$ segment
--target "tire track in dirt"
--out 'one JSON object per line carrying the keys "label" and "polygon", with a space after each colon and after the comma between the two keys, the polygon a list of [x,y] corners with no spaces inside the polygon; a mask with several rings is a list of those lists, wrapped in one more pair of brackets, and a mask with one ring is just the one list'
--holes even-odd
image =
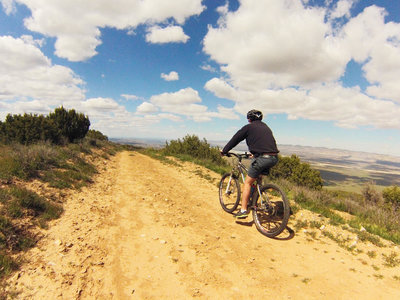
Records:
{"label": "tire track in dirt", "polygon": [[[268,239],[257,231],[249,218],[249,223],[237,224],[231,216],[223,211],[218,203],[217,175],[210,173],[217,180],[213,184],[195,174],[196,170],[207,171],[188,163],[182,163],[178,166],[167,165],[136,152],[121,152],[107,164],[107,169],[96,177],[94,184],[71,196],[65,205],[65,214],[51,226],[37,247],[26,254],[27,264],[9,280],[10,289],[22,291],[18,299],[147,299],[172,298],[183,299],[197,297],[204,299],[227,299],[271,297],[275,299],[342,299],[351,297],[357,299],[394,299],[400,296],[400,284],[387,275],[382,279],[375,278],[370,264],[366,265],[356,257],[325,237],[313,242],[302,231],[289,240]],[[289,237],[289,232],[285,231],[279,238]]]}

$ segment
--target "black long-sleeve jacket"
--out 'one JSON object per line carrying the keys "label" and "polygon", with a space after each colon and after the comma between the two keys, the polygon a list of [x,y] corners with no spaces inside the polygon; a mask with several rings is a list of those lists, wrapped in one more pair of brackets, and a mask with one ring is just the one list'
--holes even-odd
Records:
{"label": "black long-sleeve jacket", "polygon": [[256,156],[260,155],[264,153],[273,154],[277,154],[279,151],[277,147],[275,139],[271,130],[263,121],[256,120],[242,127],[231,139],[222,150],[222,153],[226,154],[228,152],[238,144],[245,139],[250,152]]}

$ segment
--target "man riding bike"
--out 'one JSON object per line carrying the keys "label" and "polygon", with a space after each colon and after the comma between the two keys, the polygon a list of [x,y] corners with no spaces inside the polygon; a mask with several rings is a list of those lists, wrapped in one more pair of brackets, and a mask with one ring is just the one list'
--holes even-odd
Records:
{"label": "man riding bike", "polygon": [[260,175],[262,173],[277,164],[279,151],[277,147],[275,139],[271,130],[265,123],[261,121],[263,119],[263,115],[261,111],[253,109],[247,113],[248,124],[244,126],[238,131],[236,133],[226,145],[221,152],[222,155],[225,155],[238,144],[245,139],[249,150],[253,157],[253,159],[250,166],[244,183],[241,206],[241,210],[236,215],[237,220],[247,218],[249,212],[247,208],[250,196],[251,186]]}

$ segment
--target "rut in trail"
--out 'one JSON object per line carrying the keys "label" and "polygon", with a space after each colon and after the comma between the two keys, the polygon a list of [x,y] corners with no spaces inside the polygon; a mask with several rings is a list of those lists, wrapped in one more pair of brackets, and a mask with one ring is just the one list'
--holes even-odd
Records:
{"label": "rut in trail", "polygon": [[[270,298],[275,299],[400,299],[400,283],[395,276],[400,276],[399,267],[375,269],[372,265],[381,266],[379,255],[373,260],[364,253],[356,255],[342,248],[336,243],[320,235],[312,239],[303,231],[297,232],[291,237],[286,230],[276,239],[266,238],[257,231],[250,215],[248,222],[236,223],[233,217],[221,209],[218,199],[218,175],[192,164],[178,162],[179,166],[165,164],[136,152],[121,152],[109,161],[91,186],[74,193],[66,202],[64,215],[52,223],[37,247],[26,253],[26,263],[9,281],[8,293],[20,292],[16,299],[155,299],[166,298],[185,299],[195,297],[206,299]],[[293,228],[297,218],[306,211],[291,217],[289,225]],[[206,174],[214,178],[214,182],[210,182]],[[383,249],[392,252],[392,247]]]}

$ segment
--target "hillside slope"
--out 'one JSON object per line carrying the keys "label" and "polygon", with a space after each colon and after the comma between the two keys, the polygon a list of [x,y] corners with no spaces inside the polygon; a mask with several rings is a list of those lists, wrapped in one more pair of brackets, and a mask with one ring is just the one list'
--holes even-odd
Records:
{"label": "hillside slope", "polygon": [[[231,215],[224,212],[218,202],[217,176],[200,167],[187,163],[177,166],[165,165],[156,160],[135,152],[122,152],[113,157],[104,170],[96,177],[93,185],[71,195],[65,205],[65,213],[61,218],[53,222],[36,248],[31,249],[26,255],[26,262],[21,269],[8,280],[8,294],[19,299],[146,299],[172,298],[181,299],[195,297],[210,299],[266,298],[281,299],[400,299],[400,267],[384,267],[381,253],[389,254],[399,249],[393,245],[379,248],[370,244],[364,244],[358,254],[346,250],[335,242],[321,235],[319,228],[312,236],[304,230],[291,234],[287,230],[277,239],[269,239],[260,234],[251,222],[238,224]],[[292,217],[289,227],[293,228],[300,218],[315,219],[320,217],[304,211]],[[214,184],[204,178],[206,173],[215,179]],[[373,258],[366,253],[375,253],[377,257]]]}

